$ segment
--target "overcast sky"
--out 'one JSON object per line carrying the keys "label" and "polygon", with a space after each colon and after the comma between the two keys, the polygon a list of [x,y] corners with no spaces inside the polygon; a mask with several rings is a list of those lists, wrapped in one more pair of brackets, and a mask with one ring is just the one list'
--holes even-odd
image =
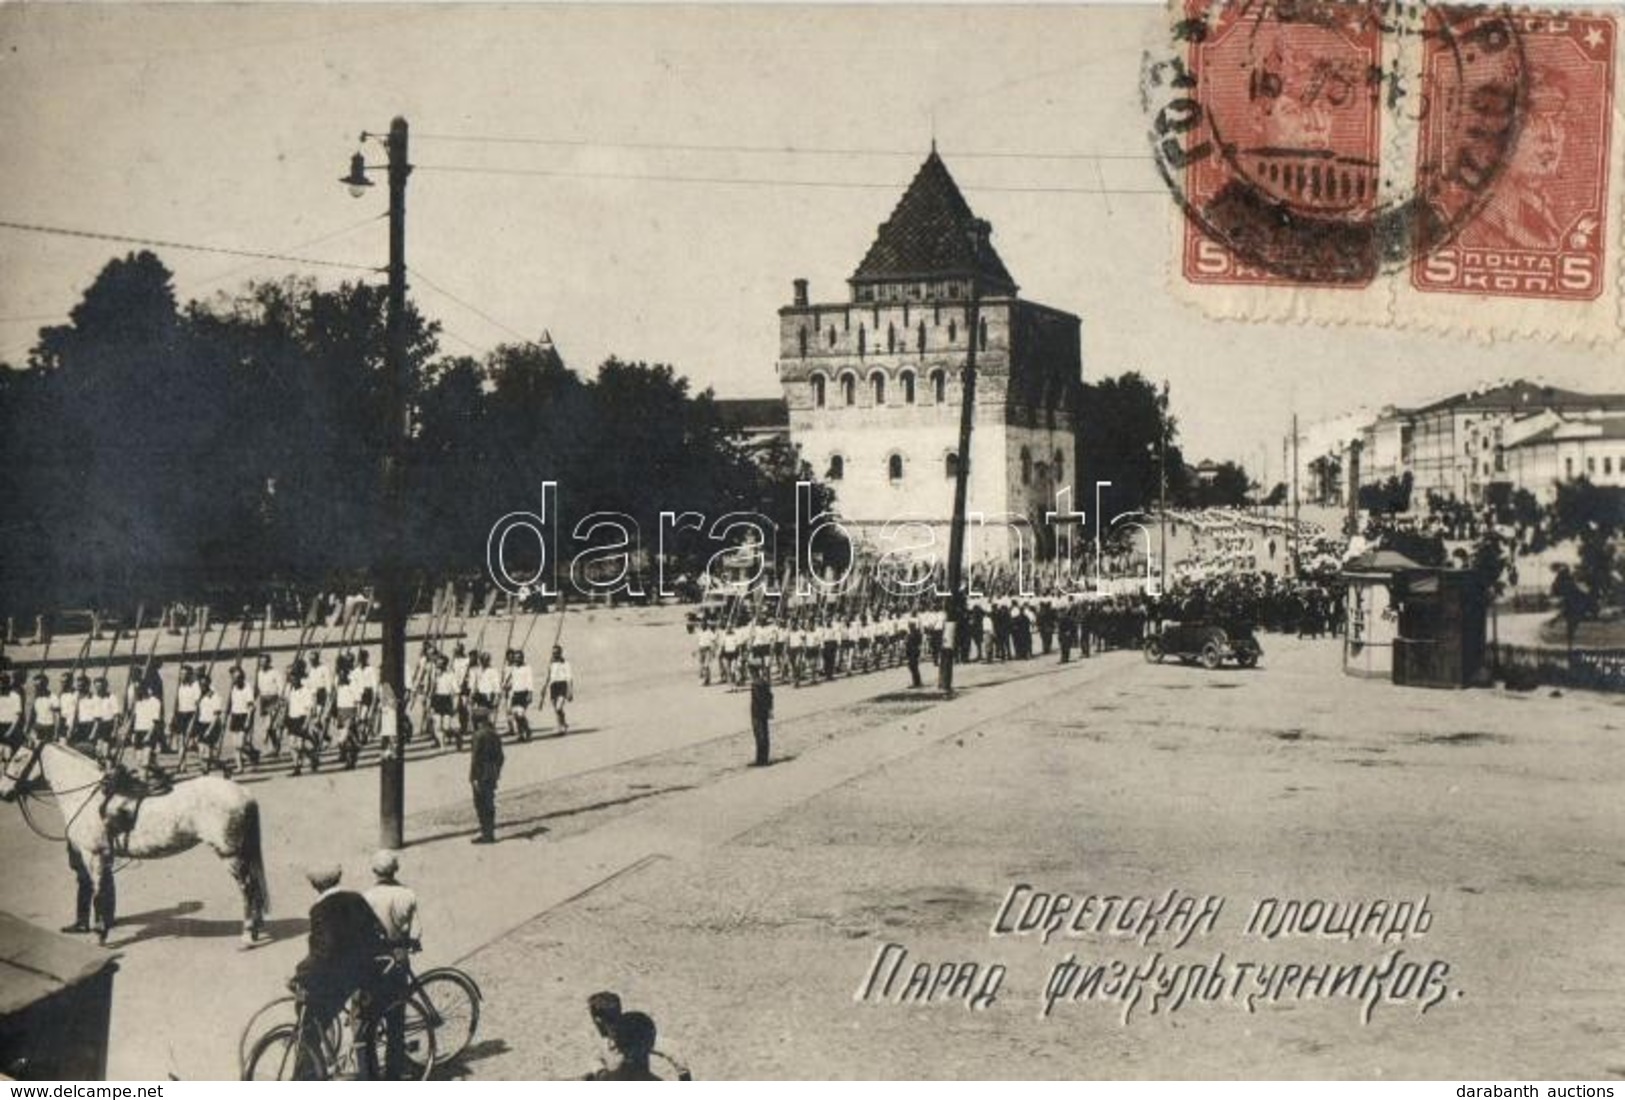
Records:
{"label": "overcast sky", "polygon": [[[356,201],[338,183],[362,129],[381,130],[399,113],[413,126],[407,250],[416,301],[447,328],[442,348],[456,354],[549,330],[569,364],[587,375],[606,355],[665,361],[726,397],[775,394],[776,315],[797,276],[810,279],[815,300],[845,300],[847,279],[935,139],[1025,296],[1080,315],[1087,378],[1134,369],[1169,383],[1190,457],[1234,458],[1279,474],[1280,442],[1294,408],[1307,420],[1383,403],[1412,403],[1502,377],[1539,377],[1563,386],[1618,389],[1618,353],[1531,341],[1490,346],[1377,330],[1211,322],[1167,294],[1171,201],[1147,156],[1136,86],[1141,53],[1166,32],[1160,8],[481,7],[365,5],[6,6],[0,9],[0,219],[381,267],[387,251],[382,188]],[[39,326],[62,318],[103,263],[131,246],[0,228],[0,359],[22,362]],[[245,280],[301,272],[327,283],[362,273],[158,248],[185,299],[239,288]]]}

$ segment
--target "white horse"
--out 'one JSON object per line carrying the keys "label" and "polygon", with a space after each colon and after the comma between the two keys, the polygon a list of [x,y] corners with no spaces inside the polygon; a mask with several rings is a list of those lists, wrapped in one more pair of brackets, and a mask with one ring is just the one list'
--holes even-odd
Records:
{"label": "white horse", "polygon": [[129,828],[114,835],[103,812],[103,770],[95,760],[53,741],[18,750],[0,775],[0,799],[13,800],[38,763],[62,815],[71,863],[80,879],[81,898],[88,887],[102,940],[113,923],[112,868],[117,858],[151,859],[175,855],[204,843],[227,861],[244,899],[243,943],[254,944],[261,935],[269,899],[263,856],[258,802],[238,784],[222,777],[206,775],[176,783],[168,793],[139,798],[116,795],[107,801],[106,816],[127,821]]}

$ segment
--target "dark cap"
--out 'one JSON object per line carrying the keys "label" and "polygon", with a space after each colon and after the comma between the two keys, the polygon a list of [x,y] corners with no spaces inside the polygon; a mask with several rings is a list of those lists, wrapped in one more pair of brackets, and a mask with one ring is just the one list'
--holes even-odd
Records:
{"label": "dark cap", "polygon": [[645,1013],[634,1011],[623,1014],[615,1023],[612,1034],[615,1047],[624,1054],[633,1057],[646,1057],[653,1051],[656,1040],[656,1027],[654,1021]]}

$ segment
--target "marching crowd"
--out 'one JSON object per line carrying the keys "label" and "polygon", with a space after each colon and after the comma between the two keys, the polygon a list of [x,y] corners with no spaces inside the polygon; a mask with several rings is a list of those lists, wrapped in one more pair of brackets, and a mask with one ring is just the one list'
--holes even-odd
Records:
{"label": "marching crowd", "polygon": [[779,614],[752,612],[743,596],[688,621],[700,683],[745,687],[757,672],[768,681],[802,687],[860,674],[907,666],[913,687],[922,686],[920,664],[938,664],[944,644],[952,644],[958,663],[1025,660],[1058,652],[1062,662],[1112,649],[1138,648],[1162,620],[1249,624],[1260,629],[1316,637],[1340,633],[1344,612],[1344,587],[1333,577],[1286,578],[1273,573],[1248,571],[1179,578],[1164,595],[1055,592],[1042,595],[979,597],[965,603],[961,630],[950,630],[941,605],[846,612],[838,609],[804,610]]}
{"label": "marching crowd", "polygon": [[746,685],[753,670],[762,670],[768,680],[801,687],[866,673],[907,666],[913,687],[922,686],[920,663],[938,664],[944,645],[953,644],[958,662],[1025,660],[1059,651],[1062,662],[1105,649],[1138,646],[1143,633],[1145,606],[1138,597],[1068,593],[1026,598],[1005,596],[973,599],[965,606],[962,631],[949,631],[946,613],[940,606],[846,612],[831,610],[772,615],[743,612],[743,601],[712,610],[689,624],[701,684],[723,683],[735,688]]}
{"label": "marching crowd", "polygon": [[[377,739],[381,752],[401,751],[417,729],[437,749],[451,742],[461,752],[475,725],[489,723],[518,741],[530,740],[537,679],[521,648],[508,648],[498,668],[493,653],[455,644],[448,653],[432,639],[425,642],[408,684],[406,736],[399,737],[385,717],[389,696],[367,646],[344,648],[327,662],[322,648],[299,649],[282,669],[269,652],[261,653],[252,677],[238,658],[217,681],[213,663],[181,663],[171,692],[161,660],[132,663],[122,694],[114,694],[106,668],[97,676],[78,669],[62,673],[54,685],[48,673],[0,669],[0,765],[31,739],[58,741],[110,765],[136,766],[146,778],[161,779],[195,761],[203,772],[255,771],[266,757],[288,756],[294,776],[319,770],[326,758],[354,770],[364,747]],[[566,707],[574,698],[574,673],[560,646],[554,646],[539,691],[550,702],[559,732],[568,731]]]}

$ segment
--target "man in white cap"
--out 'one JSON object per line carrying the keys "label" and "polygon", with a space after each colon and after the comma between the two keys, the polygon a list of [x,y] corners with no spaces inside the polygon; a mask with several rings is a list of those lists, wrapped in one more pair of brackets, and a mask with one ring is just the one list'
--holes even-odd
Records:
{"label": "man in white cap", "polygon": [[[377,917],[395,964],[389,971],[382,987],[384,1001],[393,1001],[405,993],[410,953],[417,948],[420,931],[417,918],[418,903],[415,892],[397,882],[399,859],[393,851],[381,849],[372,856],[371,867],[376,883],[361,894]],[[386,1070],[391,1080],[397,1076],[394,1067],[399,1067],[403,1049],[404,1015],[401,1011],[385,1012],[384,1022],[387,1029]]]}
{"label": "man in white cap", "polygon": [[418,919],[418,900],[414,891],[398,882],[399,858],[393,851],[382,849],[373,854],[371,866],[376,883],[363,892],[363,896],[376,914],[391,948],[397,952],[400,959],[404,962],[404,952],[420,938],[421,931]]}

